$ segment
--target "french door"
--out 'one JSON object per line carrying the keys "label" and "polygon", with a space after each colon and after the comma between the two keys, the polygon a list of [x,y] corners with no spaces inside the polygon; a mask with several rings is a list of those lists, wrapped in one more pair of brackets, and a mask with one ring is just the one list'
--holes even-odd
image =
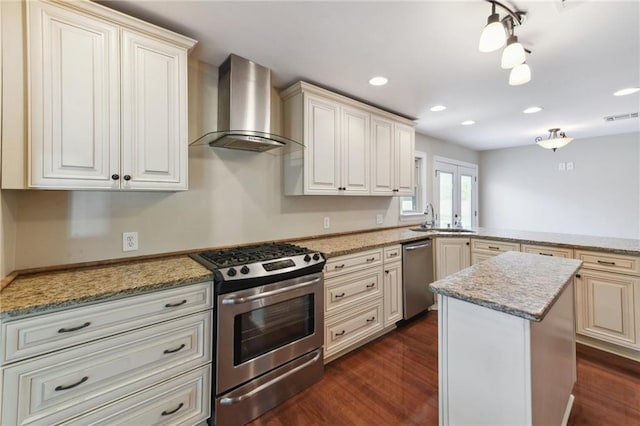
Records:
{"label": "french door", "polygon": [[477,176],[477,165],[439,158],[435,158],[434,163],[435,174],[434,187],[434,207],[436,214],[436,220],[439,227],[451,227],[460,226],[464,228],[478,227]]}

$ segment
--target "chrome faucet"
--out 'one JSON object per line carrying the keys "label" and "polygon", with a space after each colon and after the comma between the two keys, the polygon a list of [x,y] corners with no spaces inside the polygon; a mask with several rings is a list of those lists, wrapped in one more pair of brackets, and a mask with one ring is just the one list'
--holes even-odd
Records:
{"label": "chrome faucet", "polygon": [[[427,216],[427,217],[422,225],[423,228],[430,228],[435,227],[436,223],[435,218],[434,208],[432,204],[431,203],[427,203],[425,207],[424,215]],[[430,216],[430,221],[429,219]]]}

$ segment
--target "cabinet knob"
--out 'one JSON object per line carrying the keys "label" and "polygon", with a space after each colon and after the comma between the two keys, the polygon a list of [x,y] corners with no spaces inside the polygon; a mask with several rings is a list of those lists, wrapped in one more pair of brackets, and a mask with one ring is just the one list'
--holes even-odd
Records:
{"label": "cabinet knob", "polygon": [[470,244],[470,242],[466,242],[466,245],[469,246]]}
{"label": "cabinet knob", "polygon": [[118,174],[112,174],[111,178],[113,179],[111,180],[118,180],[120,178]]}
{"label": "cabinet knob", "polygon": [[581,278],[581,275],[580,274],[576,274],[575,277],[577,278]]}
{"label": "cabinet knob", "polygon": [[128,175],[124,175],[123,179],[126,181],[127,181],[131,180],[131,176],[127,174]]}

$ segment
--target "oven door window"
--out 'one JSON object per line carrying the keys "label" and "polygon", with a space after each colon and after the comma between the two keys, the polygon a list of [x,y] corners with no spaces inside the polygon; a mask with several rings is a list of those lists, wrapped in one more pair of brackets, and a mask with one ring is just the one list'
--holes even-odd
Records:
{"label": "oven door window", "polygon": [[252,310],[236,316],[234,322],[234,365],[238,365],[292,342],[301,339],[314,333],[314,294],[308,294],[303,296]]}

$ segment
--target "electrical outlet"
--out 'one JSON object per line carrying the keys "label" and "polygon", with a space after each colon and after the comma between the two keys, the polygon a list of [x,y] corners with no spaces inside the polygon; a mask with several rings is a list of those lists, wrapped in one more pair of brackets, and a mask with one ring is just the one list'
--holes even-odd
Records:
{"label": "electrical outlet", "polygon": [[569,171],[573,171],[574,167],[574,163],[572,162],[567,162],[566,165],[566,170]]}
{"label": "electrical outlet", "polygon": [[383,215],[381,214],[377,214],[376,217],[376,224],[383,224]]}
{"label": "electrical outlet", "polygon": [[122,237],[122,242],[123,246],[122,248],[123,252],[134,251],[138,250],[138,232],[123,232]]}
{"label": "electrical outlet", "polygon": [[329,229],[330,227],[330,217],[326,216],[323,220],[323,228],[325,229]]}
{"label": "electrical outlet", "polygon": [[566,167],[566,163],[562,162],[561,161],[558,165],[558,170],[561,171],[565,171]]}

